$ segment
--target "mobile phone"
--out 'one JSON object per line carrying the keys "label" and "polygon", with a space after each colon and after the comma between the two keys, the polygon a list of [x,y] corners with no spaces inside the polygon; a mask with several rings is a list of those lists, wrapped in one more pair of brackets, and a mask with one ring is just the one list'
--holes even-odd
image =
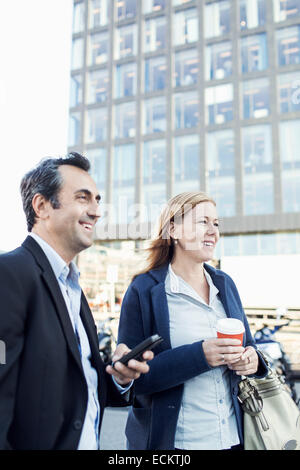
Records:
{"label": "mobile phone", "polygon": [[[152,349],[163,341],[163,338],[157,334],[155,334],[146,339],[140,343],[135,347],[127,354],[122,357],[116,361],[114,362],[120,362],[125,365],[127,365],[130,360],[133,359],[140,361],[143,361],[142,356],[145,351],[150,350]],[[114,367],[114,363],[112,363],[112,367]]]}

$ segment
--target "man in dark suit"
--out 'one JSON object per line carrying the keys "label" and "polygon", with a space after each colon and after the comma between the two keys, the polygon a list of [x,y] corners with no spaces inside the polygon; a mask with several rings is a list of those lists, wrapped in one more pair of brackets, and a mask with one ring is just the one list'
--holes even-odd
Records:
{"label": "man in dark suit", "polygon": [[[128,404],[128,390],[132,381],[149,370],[146,361],[152,359],[153,355],[149,350],[145,353],[143,362],[130,361],[127,368],[118,361],[114,368],[104,365],[100,358],[95,325],[87,302],[78,282],[79,273],[73,259],[78,253],[92,244],[94,226],[100,216],[99,205],[100,198],[95,183],[89,174],[89,161],[79,154],[73,153],[64,158],[43,160],[37,167],[25,175],[21,183],[21,192],[29,234],[22,246],[11,252],[0,256],[0,294],[1,302],[0,325],[0,338],[5,344],[5,364],[0,364],[0,449],[97,449],[104,406],[120,406]],[[117,346],[114,361],[129,350],[125,344]]]}

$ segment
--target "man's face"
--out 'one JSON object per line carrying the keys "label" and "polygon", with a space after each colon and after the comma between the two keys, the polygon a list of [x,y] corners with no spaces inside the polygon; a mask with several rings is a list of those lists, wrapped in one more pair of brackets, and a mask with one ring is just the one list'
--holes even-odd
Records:
{"label": "man's face", "polygon": [[92,245],[94,227],[100,216],[99,202],[100,198],[95,182],[87,172],[79,168],[68,165],[58,167],[63,179],[62,187],[58,195],[60,206],[58,209],[53,209],[51,205],[48,206],[48,216],[45,221],[47,232],[47,238],[50,237],[51,245],[60,255],[64,260],[69,261],[81,251]]}

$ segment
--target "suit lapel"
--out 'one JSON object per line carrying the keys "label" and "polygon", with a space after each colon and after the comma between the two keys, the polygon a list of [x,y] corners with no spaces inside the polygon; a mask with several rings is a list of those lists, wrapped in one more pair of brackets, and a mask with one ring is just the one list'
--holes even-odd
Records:
{"label": "suit lapel", "polygon": [[60,288],[54,273],[48,260],[42,249],[34,239],[30,236],[28,236],[22,245],[31,252],[42,271],[41,275],[48,290],[56,309],[66,340],[68,346],[76,363],[80,368],[82,370],[81,360],[77,342],[67,308]]}
{"label": "suit lapel", "polygon": [[162,336],[164,340],[161,345],[162,350],[171,349],[170,335],[169,322],[169,313],[166,295],[164,282],[160,282],[151,289],[151,295],[154,315],[158,331],[158,333]]}

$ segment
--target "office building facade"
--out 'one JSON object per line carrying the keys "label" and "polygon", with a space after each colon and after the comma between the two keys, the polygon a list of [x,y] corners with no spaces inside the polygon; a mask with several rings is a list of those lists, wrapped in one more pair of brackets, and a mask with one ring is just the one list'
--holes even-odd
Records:
{"label": "office building facade", "polygon": [[[80,151],[91,159],[93,175],[106,203],[114,208],[107,217],[108,232],[99,229],[97,238],[104,240],[147,238],[149,225],[156,218],[162,203],[181,191],[204,190],[216,200],[221,223],[222,239],[216,257],[291,254],[300,252],[300,0],[74,0],[74,10],[70,110],[69,150]],[[137,219],[143,228],[137,237],[123,230]]]}

